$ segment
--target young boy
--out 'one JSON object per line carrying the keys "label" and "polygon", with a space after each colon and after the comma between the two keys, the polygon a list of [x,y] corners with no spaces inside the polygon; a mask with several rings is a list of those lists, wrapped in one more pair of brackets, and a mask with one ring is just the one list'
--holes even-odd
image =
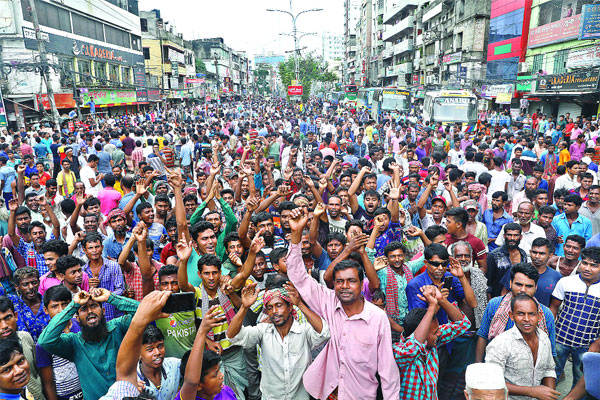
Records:
{"label": "young boy", "polygon": [[86,291],[89,290],[89,283],[86,279],[85,285],[83,279],[84,275],[87,277],[86,273],[82,271],[82,261],[76,257],[71,255],[61,256],[58,260],[57,259],[55,272],[57,277],[61,280],[63,285],[74,295],[82,290]]}
{"label": "young boy", "polygon": [[17,400],[20,399],[33,400],[33,396],[27,391],[26,387],[30,380],[30,367],[28,362],[23,353],[23,349],[19,341],[15,336],[4,340],[0,340],[0,368],[2,372],[0,375],[0,398],[5,399]]}
{"label": "young boy", "polygon": [[[68,247],[67,243],[59,239],[54,239],[46,242],[42,245],[41,250],[49,270],[46,274],[42,275],[40,279],[39,293],[43,296],[49,288],[61,284],[62,280],[58,275],[56,271],[56,265],[59,258],[68,254]],[[85,271],[82,275],[80,285],[83,290],[89,290],[89,278]]]}

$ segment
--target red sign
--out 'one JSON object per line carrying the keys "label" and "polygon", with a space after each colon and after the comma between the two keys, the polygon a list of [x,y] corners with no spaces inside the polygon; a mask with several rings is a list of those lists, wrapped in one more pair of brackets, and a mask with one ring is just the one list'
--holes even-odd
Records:
{"label": "red sign", "polygon": [[211,101],[211,97],[210,96],[206,96],[206,102],[210,102]]}
{"label": "red sign", "polygon": [[[72,108],[76,106],[75,102],[71,93],[55,93],[54,97],[57,109]],[[43,106],[45,110],[51,110],[50,101],[47,94],[40,95],[36,95],[36,99],[39,107],[40,103]]]}
{"label": "red sign", "polygon": [[288,96],[290,96],[299,95],[297,96],[303,95],[303,86],[299,85],[297,86],[288,86]]}
{"label": "red sign", "polygon": [[413,74],[413,84],[418,84],[419,82],[419,74]]}
{"label": "red sign", "polygon": [[204,83],[205,81],[205,79],[201,78],[187,78],[186,81],[186,83],[190,84],[191,83]]}
{"label": "red sign", "polygon": [[537,27],[530,30],[528,42],[528,48],[532,48],[540,46],[572,39],[578,38],[581,21],[581,13],[572,17],[564,18],[558,21]]}
{"label": "red sign", "polygon": [[72,121],[69,121],[68,124],[68,128],[70,132],[73,132],[74,130],[74,125]]}

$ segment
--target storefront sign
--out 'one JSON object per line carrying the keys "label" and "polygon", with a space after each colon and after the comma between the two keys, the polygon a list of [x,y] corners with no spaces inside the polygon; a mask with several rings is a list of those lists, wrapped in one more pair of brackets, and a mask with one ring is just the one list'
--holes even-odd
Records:
{"label": "storefront sign", "polygon": [[594,39],[600,39],[600,5],[595,4],[583,5],[581,16],[581,23],[579,35],[579,40]]}
{"label": "storefront sign", "polygon": [[183,64],[185,64],[185,58],[184,53],[182,53],[174,49],[169,47],[168,50],[168,60],[172,62],[177,62]]}
{"label": "storefront sign", "polygon": [[506,84],[502,85],[482,85],[481,92],[481,96],[485,98],[495,98],[500,93],[512,93],[513,89],[512,84]]}
{"label": "storefront sign", "polygon": [[517,76],[517,78],[516,91],[525,92],[530,92],[532,88],[532,82],[535,82],[535,77],[531,76]]}
{"label": "storefront sign", "polygon": [[578,49],[570,50],[568,55],[566,64],[566,68],[570,69],[577,68],[589,68],[593,67],[600,66],[600,44],[595,46],[587,47],[582,49]]}
{"label": "storefront sign", "polygon": [[[108,46],[104,46],[93,44],[87,42],[58,35],[51,33],[42,32],[42,41],[47,36],[46,50],[48,53],[93,60],[107,61],[124,65],[134,66],[137,62],[144,66],[144,58],[141,52],[136,53],[113,49]],[[23,27],[23,32],[25,47],[29,50],[38,50],[38,44],[35,38],[35,33],[32,29]]]}
{"label": "storefront sign", "polygon": [[499,104],[511,104],[512,97],[512,93],[498,93],[496,99],[496,103]]}
{"label": "storefront sign", "polygon": [[83,95],[83,103],[84,105],[90,101],[93,97],[94,102],[96,106],[109,105],[113,104],[116,105],[123,105],[132,104],[137,101],[136,92],[132,90],[89,90],[89,92]]}
{"label": "storefront sign", "polygon": [[205,79],[197,78],[187,78],[186,81],[187,84],[198,83],[200,84],[205,82]]}
{"label": "storefront sign", "polygon": [[4,104],[1,89],[0,90],[0,126],[6,126],[8,125],[7,118],[6,110]]}
{"label": "storefront sign", "polygon": [[445,64],[451,64],[461,62],[462,58],[462,52],[456,52],[456,53],[445,55],[442,58],[442,63]]}
{"label": "storefront sign", "polygon": [[581,20],[581,14],[579,14],[574,16],[562,19],[552,23],[547,24],[531,29],[529,32],[528,48],[533,48],[550,44],[578,38],[579,37]]}
{"label": "storefront sign", "polygon": [[[61,109],[70,108],[76,107],[75,101],[72,93],[55,93],[54,97],[57,109]],[[41,104],[45,110],[50,110],[51,108],[50,102],[49,98],[47,94],[40,95],[36,95],[37,105],[38,109]]]}
{"label": "storefront sign", "polygon": [[301,86],[288,86],[288,96],[296,96],[303,95],[303,87]]}
{"label": "storefront sign", "polygon": [[179,75],[179,66],[178,62],[174,61],[171,61],[171,65],[172,75],[174,77],[178,77]]}
{"label": "storefront sign", "polygon": [[149,101],[161,101],[160,90],[156,89],[149,89],[151,90],[147,90],[148,100]]}
{"label": "storefront sign", "polygon": [[587,71],[577,72],[555,75],[550,75],[537,78],[537,92],[556,91],[571,91],[594,90],[598,87],[599,75],[599,70],[589,70]]}

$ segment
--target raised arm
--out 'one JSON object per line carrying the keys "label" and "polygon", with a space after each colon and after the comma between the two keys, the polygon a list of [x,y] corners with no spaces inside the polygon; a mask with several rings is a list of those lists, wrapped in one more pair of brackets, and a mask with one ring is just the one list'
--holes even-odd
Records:
{"label": "raised arm", "polygon": [[15,247],[19,245],[21,239],[19,235],[16,234],[16,211],[19,206],[18,199],[11,199],[8,204],[8,208],[10,213],[8,220],[8,234],[12,241]]}
{"label": "raised arm", "polygon": [[186,244],[192,240],[189,229],[185,213],[185,208],[183,202],[183,196],[181,190],[183,182],[182,178],[180,173],[176,172],[168,177],[168,183],[172,186],[174,195],[175,203],[175,212],[178,234],[178,240],[184,240]]}
{"label": "raised arm", "polygon": [[257,283],[253,283],[243,288],[241,292],[241,306],[239,310],[235,315],[233,319],[229,323],[229,325],[226,334],[228,338],[233,338],[238,335],[243,325],[243,322],[247,313],[250,308],[256,301],[258,296]]}
{"label": "raised arm", "polygon": [[193,286],[189,283],[187,269],[187,263],[190,257],[193,250],[192,244],[191,240],[188,244],[183,237],[176,245],[176,249],[177,255],[179,259],[178,268],[178,277],[179,285],[180,289],[184,292],[194,292],[195,290]]}
{"label": "raised arm", "polygon": [[389,200],[386,208],[390,211],[391,215],[391,222],[399,222],[399,205],[398,200],[400,196],[400,190],[399,186],[392,182],[389,183],[390,188],[389,195]]}
{"label": "raised arm", "polygon": [[302,299],[296,288],[291,284],[288,283],[283,285],[288,292],[292,304],[300,309],[306,318],[308,323],[310,324],[317,333],[321,333],[323,329],[323,321],[320,316],[310,309]]}
{"label": "raised arm", "polygon": [[240,238],[240,241],[245,248],[250,247],[251,242],[247,235],[248,235],[248,230],[250,222],[252,215],[258,206],[258,199],[253,197],[249,197],[246,201],[246,212],[243,217],[239,227],[238,234]]}
{"label": "raised arm", "polygon": [[424,192],[418,200],[417,205],[419,215],[421,219],[425,217],[426,213],[425,205],[431,193],[435,191],[437,187],[438,179],[437,175],[429,175],[429,183],[426,187]]}
{"label": "raised arm", "polygon": [[461,265],[454,257],[450,257],[450,265],[449,269],[451,273],[454,277],[458,278],[463,288],[465,296],[465,300],[468,306],[472,308],[477,307],[477,300],[474,293],[469,281],[465,275]]}
{"label": "raised arm", "polygon": [[326,207],[324,203],[318,202],[313,212],[313,218],[311,222],[309,233],[309,241],[312,254],[314,257],[319,258],[323,251],[323,249],[317,240],[318,236],[320,220],[321,216],[325,213]]}
{"label": "raised arm", "polygon": [[24,186],[24,173],[26,168],[23,164],[17,166],[17,192],[18,198],[20,202],[19,205],[21,205],[25,199]]}
{"label": "raised arm", "polygon": [[136,227],[140,226],[132,235],[138,243],[138,264],[142,277],[142,291],[144,296],[155,290],[154,279],[153,275],[156,272],[152,270],[152,266],[151,259],[148,254],[146,243],[148,236],[148,229],[144,222],[141,221]]}
{"label": "raised arm", "polygon": [[42,196],[38,196],[37,200],[40,207],[44,208],[49,218],[52,225],[52,232],[57,240],[60,238],[60,223],[54,212],[48,203],[45,196],[43,194]]}
{"label": "raised arm", "polygon": [[363,167],[362,167],[358,174],[356,178],[352,183],[349,189],[348,194],[350,198],[354,196],[358,191],[359,187],[361,186],[364,175],[371,172],[371,168],[367,166]]}
{"label": "raised arm", "polygon": [[238,274],[230,281],[230,284],[234,290],[238,290],[244,286],[244,284],[250,275],[254,267],[257,253],[265,246],[265,242],[263,237],[257,234],[252,241],[248,254],[247,258]]}

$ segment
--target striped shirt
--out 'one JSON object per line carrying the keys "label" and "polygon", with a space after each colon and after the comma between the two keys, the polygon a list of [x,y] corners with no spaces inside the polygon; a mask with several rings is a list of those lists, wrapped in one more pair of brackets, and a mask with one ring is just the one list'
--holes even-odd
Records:
{"label": "striped shirt", "polygon": [[[226,333],[229,325],[227,319],[223,323],[212,328],[212,332],[214,336],[213,340],[221,345],[222,349],[225,350],[231,346],[231,342],[227,338]],[[203,301],[207,300],[202,298],[202,291],[201,287],[195,287],[196,311],[196,316],[197,320],[201,321],[203,317],[202,309]],[[219,300],[219,296],[218,295],[213,298],[208,298],[208,309],[214,306],[218,306],[217,311],[224,314],[225,310],[221,304]],[[203,284],[201,282],[200,286]]]}

